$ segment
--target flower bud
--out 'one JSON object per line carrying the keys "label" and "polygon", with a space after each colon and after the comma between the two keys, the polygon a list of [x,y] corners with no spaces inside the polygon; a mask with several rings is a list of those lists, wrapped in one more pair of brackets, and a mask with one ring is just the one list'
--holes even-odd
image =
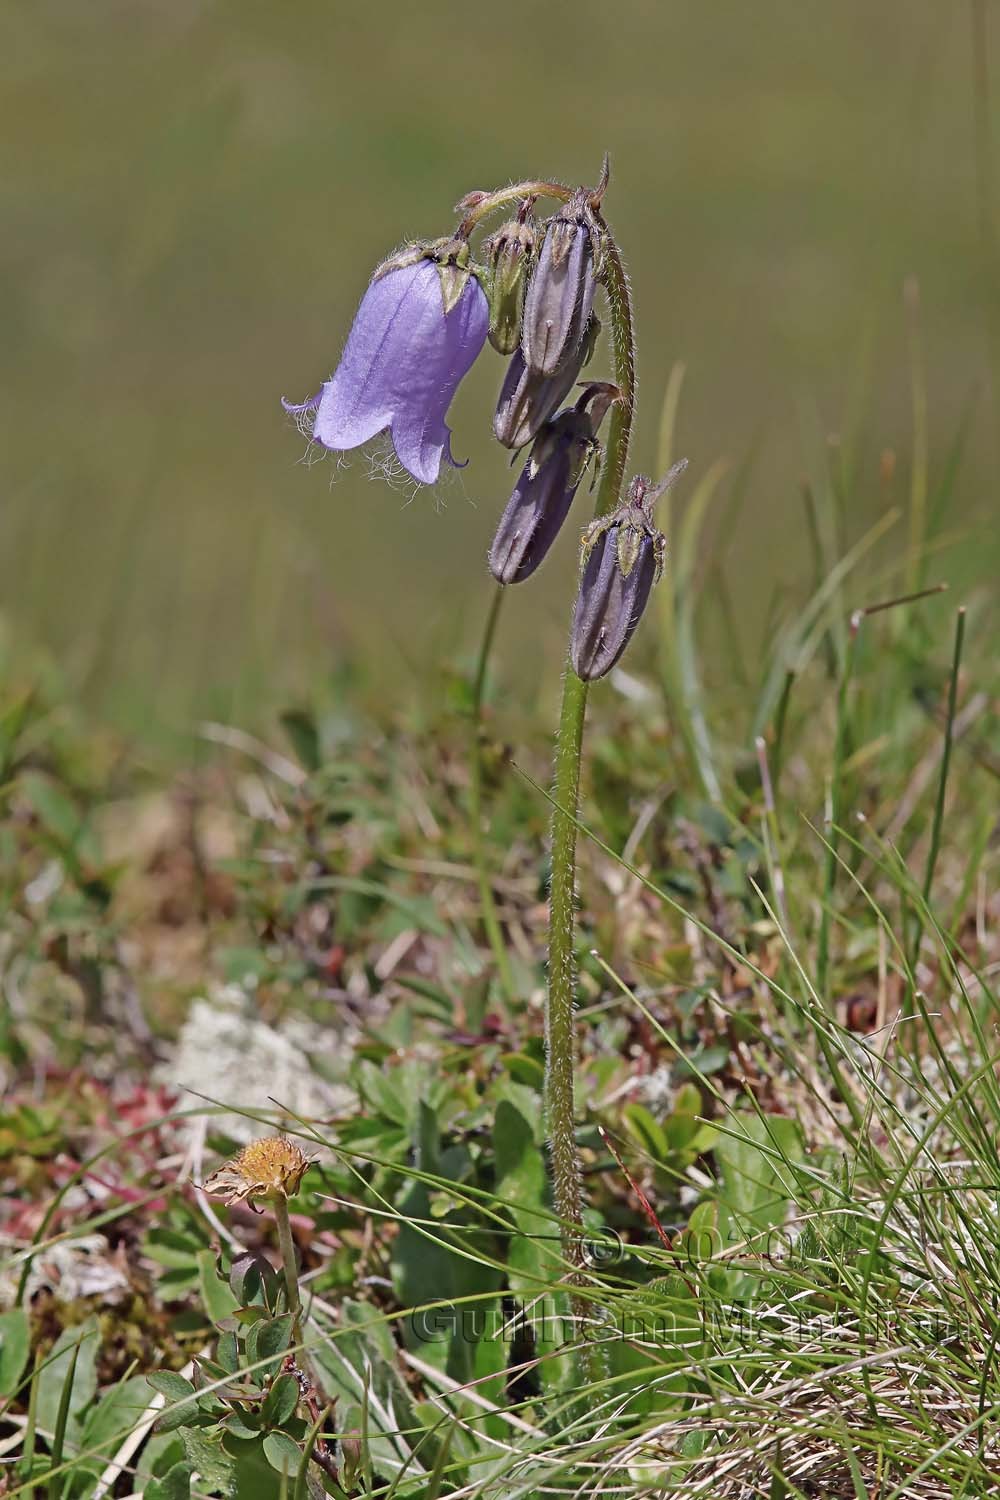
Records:
{"label": "flower bud", "polygon": [[522,205],[517,218],[505,224],[482,245],[491,273],[489,284],[490,316],[489,339],[494,348],[503,355],[509,355],[517,348],[520,341],[525,283],[536,246],[536,225],[529,215],[533,200],[528,199]]}
{"label": "flower bud", "polygon": [[555,376],[546,377],[528,369],[521,349],[517,349],[512,357],[502,386],[493,424],[494,434],[499,442],[509,449],[517,450],[531,441],[568,395],[584,366],[592,355],[601,326],[596,316],[592,314],[578,351]]}
{"label": "flower bud", "polygon": [[361,1469],[365,1454],[362,1432],[358,1429],[354,1428],[342,1436],[339,1443],[343,1468],[342,1473],[343,1483],[347,1490],[353,1489]]}
{"label": "flower bud", "polygon": [[549,220],[538,263],[528,283],[523,315],[522,348],[527,368],[544,375],[553,375],[574,355],[581,342],[592,308],[596,282],[595,261],[600,251],[600,232],[591,207],[591,194],[583,188],[570,199],[561,212]]}
{"label": "flower bud", "polygon": [[574,671],[586,682],[606,675],[619,660],[634,633],[653,586],[662,573],[666,541],[650,519],[655,501],[675,480],[687,465],[684,459],[674,466],[658,487],[641,475],[633,480],[626,499],[612,514],[595,520],[584,534],[583,572],[574,615],[571,638],[571,660]]}
{"label": "flower bud", "polygon": [[566,518],[577,489],[598,447],[596,434],[609,406],[620,396],[617,387],[603,382],[587,386],[577,403],[544,426],[537,437],[500,522],[489,555],[489,567],[495,578],[504,585],[529,578],[542,562]]}

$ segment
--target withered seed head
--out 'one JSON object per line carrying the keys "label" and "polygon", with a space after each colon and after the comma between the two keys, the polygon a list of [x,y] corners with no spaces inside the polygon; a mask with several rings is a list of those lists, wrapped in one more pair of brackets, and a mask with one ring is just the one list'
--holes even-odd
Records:
{"label": "withered seed head", "polygon": [[211,1196],[219,1196],[229,1205],[246,1201],[253,1207],[255,1199],[291,1198],[298,1192],[304,1173],[319,1158],[306,1156],[296,1144],[284,1137],[276,1136],[254,1140],[234,1158],[213,1172],[203,1183],[203,1190]]}

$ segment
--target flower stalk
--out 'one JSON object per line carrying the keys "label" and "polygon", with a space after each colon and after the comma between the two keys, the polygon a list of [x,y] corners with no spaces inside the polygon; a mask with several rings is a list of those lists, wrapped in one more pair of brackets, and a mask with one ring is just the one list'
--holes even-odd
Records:
{"label": "flower stalk", "polygon": [[[577,821],[581,760],[588,689],[567,660],[554,760],[548,965],[549,981],[546,1026],[545,1102],[555,1209],[560,1221],[564,1256],[573,1267],[582,1266],[581,1172],[575,1134],[575,1091],[576,1044],[574,1014],[576,986],[575,929]],[[610,332],[619,398],[611,408],[602,474],[595,506],[595,519],[610,513],[617,505],[626,467],[634,406],[635,353],[629,287],[617,246],[608,230],[605,252],[606,289],[611,313]]]}
{"label": "flower stalk", "polygon": [[493,955],[500,984],[504,994],[509,1001],[515,998],[513,974],[494,898],[483,834],[483,766],[482,761],[483,739],[483,701],[487,668],[501,608],[504,590],[498,586],[494,591],[483,632],[472,693],[472,733],[469,769],[469,806],[474,856],[483,925]]}
{"label": "flower stalk", "polygon": [[[575,1084],[576,1044],[574,1014],[576,985],[575,930],[577,820],[581,761],[588,689],[567,660],[554,760],[548,962],[549,982],[545,1020],[546,1063],[545,1108],[555,1211],[560,1221],[563,1253],[571,1267],[583,1267],[583,1236],[581,1171],[575,1131]],[[627,462],[634,408],[635,354],[630,292],[618,246],[600,214],[599,201],[594,210],[604,235],[602,250],[602,275],[610,312],[610,336],[618,398],[611,408],[601,476],[594,512],[595,519],[610,513],[618,504]],[[558,183],[528,180],[491,193],[472,194],[459,205],[468,211],[457,233],[468,237],[481,220],[517,199],[549,197],[567,203],[574,191]],[[489,908],[484,900],[484,923]]]}
{"label": "flower stalk", "polygon": [[287,1308],[292,1317],[291,1347],[297,1349],[302,1346],[301,1303],[298,1282],[295,1247],[291,1227],[287,1200],[283,1193],[274,1192],[269,1199],[274,1215],[285,1284]]}
{"label": "flower stalk", "polygon": [[280,1135],[253,1140],[235,1157],[221,1165],[201,1185],[209,1196],[218,1196],[229,1205],[246,1203],[254,1213],[260,1213],[257,1203],[264,1202],[274,1213],[286,1289],[287,1308],[292,1317],[292,1343],[297,1349],[302,1343],[301,1310],[295,1249],[288,1208],[288,1199],[298,1193],[303,1177],[316,1158],[306,1156],[295,1143]]}

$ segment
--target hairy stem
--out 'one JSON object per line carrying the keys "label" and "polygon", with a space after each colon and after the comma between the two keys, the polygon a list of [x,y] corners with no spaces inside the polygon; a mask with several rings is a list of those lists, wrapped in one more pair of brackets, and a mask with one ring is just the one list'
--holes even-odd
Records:
{"label": "hairy stem", "polygon": [[292,1332],[291,1343],[293,1348],[298,1348],[302,1344],[301,1307],[298,1283],[295,1248],[291,1230],[287,1201],[283,1195],[275,1193],[270,1201],[274,1212],[286,1290],[288,1312],[292,1315]]}
{"label": "hairy stem", "polygon": [[527,180],[485,194],[470,206],[469,210],[456,231],[458,237],[467,238],[482,221],[501,208],[526,198],[549,197],[565,203],[572,195],[572,190],[564,185],[543,180]]}
{"label": "hairy stem", "polygon": [[502,989],[509,1000],[514,999],[515,989],[508,953],[499,920],[486,858],[486,844],[483,834],[482,704],[488,663],[503,598],[504,590],[499,584],[495,590],[484,628],[473,686],[472,713],[473,717],[470,753],[470,783],[469,804],[473,843],[473,853],[477,876],[483,925],[495,962]]}
{"label": "hairy stem", "polygon": [[[576,817],[578,809],[581,756],[588,686],[578,678],[567,661],[554,761],[554,801],[549,926],[549,983],[546,1022],[545,1109],[551,1161],[554,1205],[560,1221],[564,1256],[573,1267],[582,1265],[581,1173],[575,1137],[574,1079],[576,1056],[574,1013],[576,983],[575,932]],[[626,466],[634,405],[634,349],[629,288],[619,253],[609,234],[604,273],[610,311],[615,377],[621,396],[612,408],[595,515],[610,512],[618,501]]]}

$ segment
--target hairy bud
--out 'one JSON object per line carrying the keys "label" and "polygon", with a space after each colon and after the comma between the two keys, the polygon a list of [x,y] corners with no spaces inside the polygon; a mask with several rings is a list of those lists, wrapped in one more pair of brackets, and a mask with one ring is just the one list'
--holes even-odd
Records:
{"label": "hairy bud", "polygon": [[548,552],[566,518],[580,482],[598,450],[597,432],[609,406],[620,396],[617,387],[603,382],[587,386],[577,403],[544,426],[537,437],[500,522],[488,556],[490,571],[501,584],[523,581],[536,570]]}
{"label": "hairy bud", "polygon": [[674,466],[658,487],[641,475],[632,480],[626,500],[610,515],[595,520],[584,534],[582,577],[573,620],[571,639],[571,660],[575,673],[586,682],[606,675],[620,659],[634,632],[654,584],[662,573],[666,541],[650,519],[656,499],[675,481],[688,462],[684,459]]}
{"label": "hairy bud", "polygon": [[523,305],[526,279],[536,249],[536,226],[530,215],[532,200],[528,199],[522,204],[517,218],[503,225],[483,245],[491,275],[488,286],[491,312],[489,335],[490,342],[499,353],[509,356],[518,346],[521,333]]}
{"label": "hairy bud", "polygon": [[550,377],[572,358],[581,342],[593,305],[597,275],[595,264],[600,259],[601,235],[588,191],[582,188],[548,224],[537,265],[528,283],[523,315],[522,348],[527,368]]}
{"label": "hairy bud", "polygon": [[532,440],[569,394],[581,371],[592,355],[601,326],[596,316],[591,316],[582,341],[576,353],[556,375],[547,377],[528,369],[521,350],[517,349],[512,357],[501,389],[493,425],[494,435],[501,444],[511,450],[518,450]]}

